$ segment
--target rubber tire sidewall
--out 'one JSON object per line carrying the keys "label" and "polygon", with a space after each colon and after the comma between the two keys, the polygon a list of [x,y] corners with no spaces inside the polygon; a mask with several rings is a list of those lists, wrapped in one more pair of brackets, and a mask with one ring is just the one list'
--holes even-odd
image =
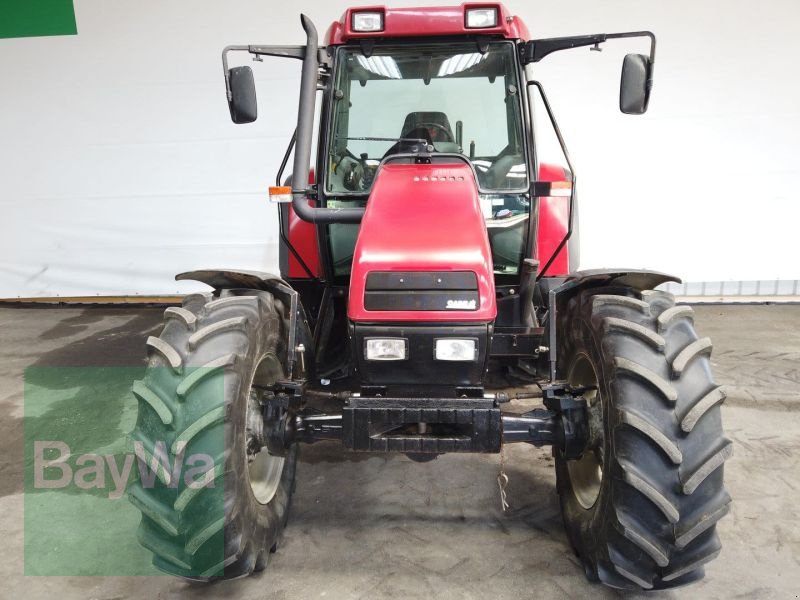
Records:
{"label": "rubber tire sidewall", "polygon": [[614,401],[605,372],[600,347],[603,339],[598,339],[597,333],[582,310],[577,320],[577,335],[573,336],[565,353],[567,365],[571,365],[582,354],[587,357],[597,377],[602,406],[603,440],[603,476],[598,497],[592,507],[587,509],[580,504],[574,491],[566,459],[557,448],[553,449],[557,479],[557,488],[566,532],[572,546],[583,560],[587,577],[593,581],[599,581],[597,570],[598,560],[607,555],[606,536],[597,534],[607,526],[613,513],[612,488],[612,464],[613,424],[609,421],[615,413]]}

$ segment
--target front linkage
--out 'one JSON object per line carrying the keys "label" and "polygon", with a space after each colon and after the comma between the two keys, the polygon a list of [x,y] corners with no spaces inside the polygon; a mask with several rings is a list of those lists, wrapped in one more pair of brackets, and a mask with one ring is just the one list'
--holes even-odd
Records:
{"label": "front linkage", "polygon": [[[272,454],[285,453],[295,442],[312,443],[322,440],[340,440],[347,451],[393,451],[411,454],[439,454],[447,452],[499,452],[504,443],[526,442],[539,447],[552,444],[567,460],[580,457],[589,438],[589,414],[586,401],[582,396],[587,388],[573,388],[563,382],[541,385],[544,408],[517,415],[501,413],[500,405],[512,399],[505,393],[485,394],[478,398],[412,398],[364,397],[356,393],[344,392],[332,393],[306,389],[306,382],[279,382],[271,390],[264,390],[262,400],[264,423],[263,442]],[[323,413],[304,408],[305,395],[344,403],[342,413]]]}

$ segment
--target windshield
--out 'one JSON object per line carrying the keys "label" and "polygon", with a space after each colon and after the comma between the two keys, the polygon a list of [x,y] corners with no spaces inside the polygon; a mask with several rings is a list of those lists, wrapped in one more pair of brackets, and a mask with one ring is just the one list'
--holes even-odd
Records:
{"label": "windshield", "polygon": [[369,193],[379,162],[388,155],[428,151],[465,154],[474,166],[481,190],[496,192],[527,191],[528,178],[522,134],[519,85],[513,43],[491,43],[483,54],[475,43],[416,45],[376,46],[367,58],[359,48],[340,48],[333,100],[330,151],[331,162],[327,178],[327,192],[332,195]]}

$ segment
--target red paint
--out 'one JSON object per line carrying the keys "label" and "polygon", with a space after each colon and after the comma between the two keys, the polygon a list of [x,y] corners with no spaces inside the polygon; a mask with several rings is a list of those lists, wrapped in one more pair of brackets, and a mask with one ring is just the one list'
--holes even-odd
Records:
{"label": "red paint", "polygon": [[[339,45],[354,40],[368,38],[392,38],[432,36],[499,35],[507,39],[521,39],[527,41],[530,37],[527,27],[518,17],[510,15],[508,11],[501,3],[465,3],[460,6],[442,7],[390,8],[383,6],[367,6],[347,9],[341,20],[333,23],[329,29],[326,36],[328,45]],[[478,29],[468,29],[465,25],[465,12],[466,8],[498,8],[498,25],[492,28]],[[357,12],[384,12],[384,30],[379,32],[353,32],[352,27],[352,15]]]}
{"label": "red paint", "polygon": [[[494,320],[497,312],[490,246],[473,171],[467,164],[438,165],[388,164],[381,168],[373,185],[355,248],[350,285],[348,316],[353,321],[486,322]],[[472,271],[478,276],[479,308],[473,311],[367,311],[364,307],[364,294],[367,275],[373,271]]]}
{"label": "red paint", "polygon": [[[291,204],[288,207],[288,228],[287,237],[314,276],[319,277],[320,273],[320,259],[316,228],[314,224],[301,220],[296,214]],[[291,252],[287,250],[288,254],[288,278],[309,279],[308,274]],[[309,173],[309,184],[313,185],[315,181],[315,171],[312,167]],[[315,201],[309,200],[310,206],[315,206]]]}
{"label": "red paint", "polygon": [[[534,257],[538,259],[543,267],[567,232],[568,225],[569,197],[544,197],[539,199],[539,215],[537,235],[536,253]],[[319,277],[321,272],[316,226],[298,218],[290,204],[288,210],[288,236],[290,241],[315,276]],[[546,273],[547,276],[563,276],[570,274],[569,259],[569,248],[566,244]],[[543,181],[564,181],[569,179],[563,167],[542,163],[539,170],[539,179]],[[308,275],[290,251],[288,257],[289,264],[288,277],[306,279]],[[316,179],[312,168],[308,182],[312,185]],[[315,204],[313,200],[308,200],[311,205]]]}
{"label": "red paint", "polygon": [[[541,197],[539,201],[539,217],[538,222],[536,256],[543,268],[568,231],[569,197]],[[562,249],[545,274],[545,276],[561,276],[570,274],[568,243]],[[563,167],[546,164],[540,164],[539,173],[539,180],[551,182],[556,181],[564,181],[568,179],[567,174]]]}

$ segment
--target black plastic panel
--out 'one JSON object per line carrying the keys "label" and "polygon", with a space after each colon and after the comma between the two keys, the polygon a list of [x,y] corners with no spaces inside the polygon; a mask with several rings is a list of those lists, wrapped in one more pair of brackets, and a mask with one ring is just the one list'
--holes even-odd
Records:
{"label": "black plastic panel", "polygon": [[[489,340],[489,324],[423,325],[390,324],[382,325],[359,324],[351,325],[354,345],[354,357],[357,362],[361,383],[367,385],[417,386],[421,393],[430,393],[430,386],[481,386],[486,368]],[[400,361],[367,361],[364,356],[364,338],[404,338],[408,340],[408,359]],[[478,355],[476,361],[434,361],[434,345],[436,338],[458,338],[472,338],[478,341]]]}
{"label": "black plastic panel", "polygon": [[[499,452],[502,438],[502,419],[500,410],[490,399],[430,398],[351,398],[343,410],[342,421],[344,448],[357,451],[423,453],[466,452]],[[405,425],[410,425],[412,430],[417,423],[424,423],[428,425],[426,434],[409,433]]]}
{"label": "black plastic panel", "polygon": [[370,272],[367,278],[366,291],[383,290],[470,290],[477,291],[478,287],[475,273],[468,271],[460,271],[456,272]]}
{"label": "black plastic panel", "polygon": [[498,328],[495,329],[491,342],[490,355],[493,357],[525,357],[530,358],[534,356],[537,349],[543,344],[544,328]]}
{"label": "black plastic panel", "polygon": [[444,311],[448,310],[469,311],[476,311],[479,307],[479,296],[477,291],[450,290],[405,291],[401,292],[396,291],[365,291],[364,301],[365,309],[373,311]]}

